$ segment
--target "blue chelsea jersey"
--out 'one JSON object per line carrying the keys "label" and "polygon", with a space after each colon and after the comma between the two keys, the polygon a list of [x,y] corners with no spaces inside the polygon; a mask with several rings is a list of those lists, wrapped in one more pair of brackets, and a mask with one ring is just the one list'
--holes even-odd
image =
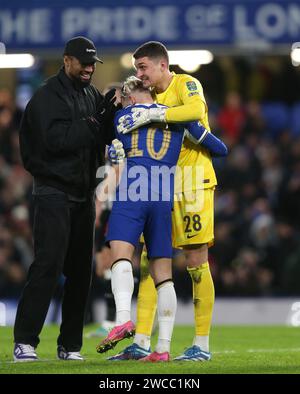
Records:
{"label": "blue chelsea jersey", "polygon": [[[173,200],[175,167],[177,163],[182,144],[184,130],[183,126],[173,124],[167,128],[162,128],[162,125],[149,124],[141,127],[127,134],[119,134],[116,130],[116,136],[123,144],[126,155],[126,170],[123,174],[117,192],[117,197],[121,191],[129,190],[131,185],[138,182],[142,190],[147,190],[153,194],[162,196],[162,200]],[[131,112],[132,108],[157,108],[160,104],[143,105],[145,104],[138,104],[134,106],[129,106],[117,112],[115,119],[115,127],[119,118]],[[165,186],[169,185],[167,193]]]}
{"label": "blue chelsea jersey", "polygon": [[[116,136],[123,144],[127,159],[127,165],[140,165],[146,166],[156,165],[154,166],[163,165],[173,167],[177,162],[181,148],[183,136],[184,128],[185,127],[173,124],[164,129],[159,125],[154,125],[152,124],[143,126],[127,134],[120,134],[116,131]],[[117,125],[119,118],[131,112],[132,108],[156,108],[160,106],[159,104],[143,105],[145,104],[140,104],[133,106],[129,106],[117,112],[115,119],[115,125]]]}

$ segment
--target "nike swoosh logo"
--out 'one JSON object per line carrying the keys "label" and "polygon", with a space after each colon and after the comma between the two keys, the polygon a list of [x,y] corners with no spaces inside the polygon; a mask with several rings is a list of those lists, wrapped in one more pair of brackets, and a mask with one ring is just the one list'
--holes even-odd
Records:
{"label": "nike swoosh logo", "polygon": [[192,235],[188,234],[187,235],[188,240],[189,239],[194,237],[198,235],[196,234]]}

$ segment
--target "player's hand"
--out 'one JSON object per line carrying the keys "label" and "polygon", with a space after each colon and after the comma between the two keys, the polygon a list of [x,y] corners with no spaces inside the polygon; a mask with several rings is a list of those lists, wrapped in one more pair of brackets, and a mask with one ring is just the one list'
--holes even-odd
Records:
{"label": "player's hand", "polygon": [[108,149],[108,157],[112,164],[118,164],[124,161],[125,156],[125,152],[123,148],[123,143],[117,139],[114,139]]}
{"label": "player's hand", "polygon": [[125,115],[119,118],[117,128],[118,132],[122,134],[126,134],[138,128],[147,124],[156,122],[161,123],[165,122],[165,116],[166,108],[133,108],[131,113]]}

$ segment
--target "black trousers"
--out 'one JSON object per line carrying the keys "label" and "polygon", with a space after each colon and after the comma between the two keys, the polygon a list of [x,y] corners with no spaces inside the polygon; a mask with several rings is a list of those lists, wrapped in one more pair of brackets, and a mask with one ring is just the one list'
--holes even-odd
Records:
{"label": "black trousers", "polygon": [[62,322],[57,344],[62,345],[69,351],[80,351],[82,344],[82,336],[85,310],[91,281],[91,275],[93,251],[95,213],[94,197],[90,197],[87,202],[77,202],[69,201],[67,196],[63,194],[53,194],[49,195],[38,195],[34,197],[34,221],[33,230],[35,259],[30,267],[26,284],[19,302],[14,329],[14,339],[16,343],[30,344],[35,347],[39,344],[39,335],[42,329],[50,303],[59,279],[62,272],[65,276],[64,293],[62,304]]}

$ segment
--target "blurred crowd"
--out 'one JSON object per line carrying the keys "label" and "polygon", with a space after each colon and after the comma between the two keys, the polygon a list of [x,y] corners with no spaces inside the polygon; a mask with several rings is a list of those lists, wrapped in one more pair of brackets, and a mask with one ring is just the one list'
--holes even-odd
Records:
{"label": "blurred crowd", "polygon": [[[285,108],[285,104],[270,103],[265,107],[252,100],[242,105],[239,95],[229,92],[225,105],[214,117],[215,129],[223,130],[221,135],[229,147],[230,152],[227,159],[215,163],[219,184],[216,195],[215,206],[215,245],[210,251],[210,259],[213,270],[217,294],[227,296],[270,296],[275,295],[279,296],[300,294],[299,276],[300,272],[300,135],[293,131],[288,116],[286,123],[278,126],[275,122],[279,105]],[[269,109],[273,107],[274,115],[268,120],[269,111],[264,117],[264,107]]]}
{"label": "blurred crowd", "polygon": [[23,168],[19,152],[19,143],[18,128],[22,114],[22,111],[16,107],[15,102],[11,94],[8,90],[2,89],[0,92],[0,298],[8,298],[19,297],[25,278],[27,270],[32,261],[32,245],[30,211],[31,185],[32,181],[31,176]]}
{"label": "blurred crowd", "polygon": [[[222,104],[213,100],[213,86],[211,86],[211,97],[208,95],[209,113],[211,128],[229,147],[228,158],[214,160],[219,185],[216,192],[215,205],[215,244],[209,251],[209,259],[214,279],[217,296],[285,296],[300,295],[300,132],[297,128],[297,111],[295,125],[291,121],[293,108],[298,105],[296,98],[281,100],[277,99],[267,103],[241,95],[235,90],[227,90]],[[18,298],[24,284],[28,267],[32,261],[31,212],[31,194],[32,178],[23,168],[19,153],[18,128],[22,111],[16,107],[14,98],[9,91],[2,89],[0,93],[0,298]],[[184,255],[179,251],[174,258],[174,279],[179,298],[190,299],[190,278],[183,268]]]}

